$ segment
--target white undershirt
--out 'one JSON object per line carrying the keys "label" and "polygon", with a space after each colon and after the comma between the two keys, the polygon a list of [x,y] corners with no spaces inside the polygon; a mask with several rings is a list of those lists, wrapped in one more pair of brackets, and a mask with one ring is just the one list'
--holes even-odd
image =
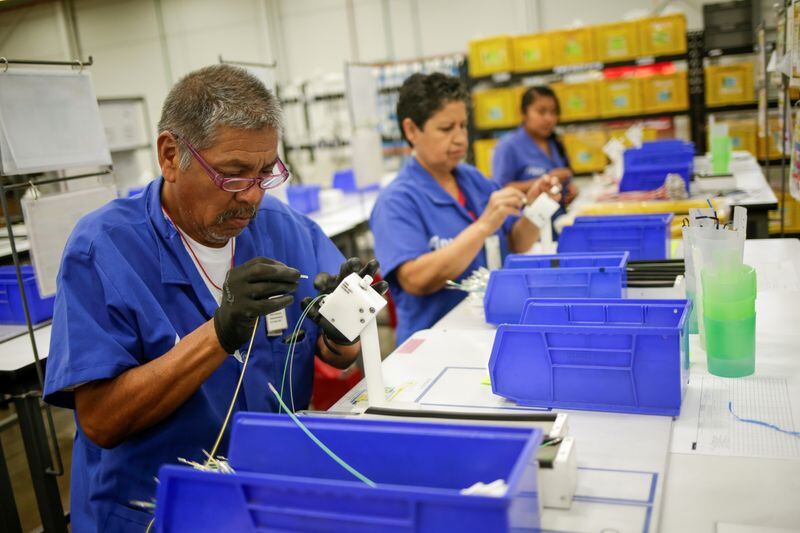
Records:
{"label": "white undershirt", "polygon": [[213,286],[211,281],[219,287],[223,286],[227,273],[231,267],[232,249],[234,239],[229,239],[227,243],[222,247],[216,248],[209,247],[199,243],[185,233],[181,232],[184,238],[182,241],[206,286],[216,301],[218,305],[221,303],[222,291]]}

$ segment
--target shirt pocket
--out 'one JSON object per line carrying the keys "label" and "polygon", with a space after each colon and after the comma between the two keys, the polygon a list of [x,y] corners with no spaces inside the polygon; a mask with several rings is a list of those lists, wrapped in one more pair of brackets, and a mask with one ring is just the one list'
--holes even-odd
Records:
{"label": "shirt pocket", "polygon": [[112,503],[102,531],[127,533],[130,532],[140,533],[145,530],[155,516],[143,510],[139,510],[120,504]]}

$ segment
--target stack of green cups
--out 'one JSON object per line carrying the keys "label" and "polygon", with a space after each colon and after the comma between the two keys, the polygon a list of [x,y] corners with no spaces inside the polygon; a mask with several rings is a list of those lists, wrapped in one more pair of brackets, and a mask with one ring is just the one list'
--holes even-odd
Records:
{"label": "stack of green cups", "polygon": [[755,270],[747,265],[740,264],[724,269],[704,269],[701,273],[702,282],[703,316],[705,330],[708,371],[714,375],[726,377],[739,377],[753,374],[755,367],[755,314],[756,280]]}
{"label": "stack of green cups", "polygon": [[714,135],[711,139],[711,154],[712,172],[715,174],[728,174],[732,150],[732,141],[729,135]]}

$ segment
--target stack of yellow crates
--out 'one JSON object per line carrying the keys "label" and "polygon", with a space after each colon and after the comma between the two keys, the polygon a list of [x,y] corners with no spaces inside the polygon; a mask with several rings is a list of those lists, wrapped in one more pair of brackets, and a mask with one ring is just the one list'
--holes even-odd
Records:
{"label": "stack of yellow crates", "polygon": [[522,73],[548,70],[554,67],[584,64],[600,61],[606,63],[631,60],[641,56],[668,56],[686,53],[686,19],[681,13],[624,22],[530,34],[513,37],[505,35],[469,41],[469,74],[474,77],[481,77],[499,73],[512,72]]}

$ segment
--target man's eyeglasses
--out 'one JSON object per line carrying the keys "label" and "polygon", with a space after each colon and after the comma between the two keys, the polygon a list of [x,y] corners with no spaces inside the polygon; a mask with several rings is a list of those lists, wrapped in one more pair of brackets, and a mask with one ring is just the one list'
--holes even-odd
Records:
{"label": "man's eyeglasses", "polygon": [[270,173],[261,175],[253,178],[231,177],[216,171],[187,140],[178,135],[173,133],[173,136],[186,147],[195,159],[210,177],[216,186],[225,191],[230,192],[241,192],[249,189],[256,184],[263,190],[274,188],[279,186],[289,179],[290,173],[279,157],[276,159]]}

